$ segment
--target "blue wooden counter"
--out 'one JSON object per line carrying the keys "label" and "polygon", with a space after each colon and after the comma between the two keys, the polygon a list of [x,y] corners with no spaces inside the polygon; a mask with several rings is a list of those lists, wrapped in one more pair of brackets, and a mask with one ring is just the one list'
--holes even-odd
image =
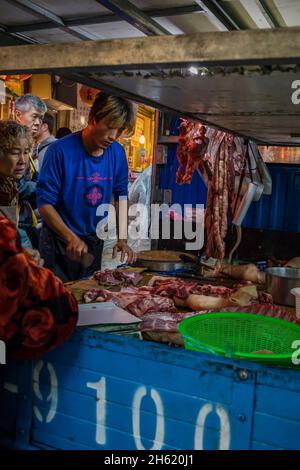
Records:
{"label": "blue wooden counter", "polygon": [[76,332],[68,342],[35,362],[13,362],[0,366],[0,444],[19,448],[84,449],[152,449],[300,449],[300,371],[277,368],[269,368],[258,364],[230,360],[112,334],[104,334],[87,328]]}

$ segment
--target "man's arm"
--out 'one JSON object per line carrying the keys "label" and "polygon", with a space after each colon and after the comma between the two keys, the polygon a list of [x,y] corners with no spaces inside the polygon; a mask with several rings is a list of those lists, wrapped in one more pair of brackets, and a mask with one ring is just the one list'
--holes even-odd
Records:
{"label": "man's arm", "polygon": [[72,259],[78,261],[88,252],[88,248],[84,241],[79,238],[73,231],[68,228],[59,214],[56,210],[52,205],[48,204],[40,207],[39,211],[43,219],[50,228],[61,238],[66,241],[67,245],[67,252]]}

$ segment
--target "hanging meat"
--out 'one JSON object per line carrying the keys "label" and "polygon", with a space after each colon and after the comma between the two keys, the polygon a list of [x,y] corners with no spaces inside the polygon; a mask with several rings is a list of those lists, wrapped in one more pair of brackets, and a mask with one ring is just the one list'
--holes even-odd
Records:
{"label": "hanging meat", "polygon": [[[181,184],[190,183],[195,170],[198,168],[208,182],[208,188],[205,218],[206,244],[206,258],[213,257],[220,261],[224,259],[226,250],[225,242],[228,226],[228,216],[235,213],[236,208],[242,194],[240,184],[236,191],[235,184],[236,176],[240,174],[240,181],[243,182],[247,165],[247,153],[244,140],[238,137],[234,138],[231,134],[213,129],[206,129],[201,123],[197,123],[187,120],[182,120],[179,129],[179,142],[177,154],[179,165],[176,175],[176,183]],[[241,228],[237,227],[238,238],[236,244],[229,254],[230,261],[234,251],[240,242],[241,238]]]}
{"label": "hanging meat", "polygon": [[245,156],[240,139],[233,139],[233,135],[220,131],[211,131],[209,145],[207,153],[203,159],[209,163],[212,170],[212,176],[209,180],[205,218],[206,244],[206,257],[213,257],[221,261],[225,256],[225,238],[227,233],[229,210],[233,212],[235,200],[235,176],[245,167]]}
{"label": "hanging meat", "polygon": [[[179,128],[179,141],[177,155],[179,166],[176,175],[176,182],[179,184],[186,184],[191,182],[194,173],[201,165],[201,160],[204,156],[208,145],[209,139],[205,136],[206,128],[201,124],[186,120],[183,120]],[[185,172],[183,174],[183,166],[186,165]]]}

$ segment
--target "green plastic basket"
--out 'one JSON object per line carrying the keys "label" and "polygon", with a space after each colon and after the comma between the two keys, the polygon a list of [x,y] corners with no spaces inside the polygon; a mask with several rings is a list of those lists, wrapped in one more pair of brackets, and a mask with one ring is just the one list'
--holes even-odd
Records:
{"label": "green plastic basket", "polygon": [[[183,338],[186,349],[192,350],[229,357],[262,362],[270,364],[281,364],[287,366],[293,367],[292,359],[292,355],[295,351],[292,346],[293,342],[300,339],[300,326],[286,321],[275,318],[253,314],[243,313],[231,313],[213,313],[196,315],[182,320],[179,326],[179,330]],[[260,353],[260,354],[254,352],[264,350],[272,351],[273,354]]]}

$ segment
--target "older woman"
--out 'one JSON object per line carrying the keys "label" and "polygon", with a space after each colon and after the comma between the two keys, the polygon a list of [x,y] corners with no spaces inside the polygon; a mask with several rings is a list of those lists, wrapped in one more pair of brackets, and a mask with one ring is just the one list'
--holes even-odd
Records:
{"label": "older woman", "polygon": [[30,153],[32,146],[32,138],[28,129],[24,126],[17,124],[12,121],[1,121],[0,124],[0,211],[4,214],[11,220],[17,224],[18,218],[18,192],[17,181],[22,178],[28,166]]}
{"label": "older woman", "polygon": [[27,236],[24,237],[24,230],[18,226],[20,209],[19,203],[18,184],[29,165],[29,157],[32,147],[32,138],[30,130],[25,126],[18,124],[13,121],[0,121],[0,212],[11,220],[18,228],[18,232],[22,246],[35,258],[37,262],[43,264],[38,251],[30,248],[30,244],[26,243]]}

